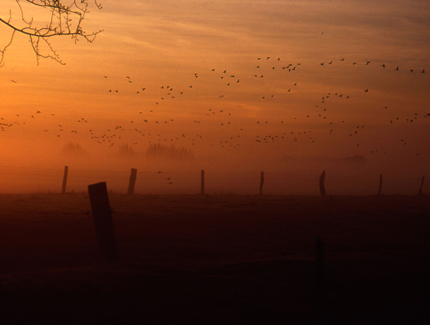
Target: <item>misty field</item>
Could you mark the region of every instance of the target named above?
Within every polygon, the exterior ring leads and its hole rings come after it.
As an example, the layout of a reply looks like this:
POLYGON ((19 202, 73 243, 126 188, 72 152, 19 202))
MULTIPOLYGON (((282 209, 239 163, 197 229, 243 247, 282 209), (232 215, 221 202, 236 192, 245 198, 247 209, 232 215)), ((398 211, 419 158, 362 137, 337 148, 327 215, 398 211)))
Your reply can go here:
POLYGON ((84 193, 68 194, 0 194, 0 303, 2 323, 61 324, 145 323, 150 324, 271 324, 284 323, 313 324, 322 319, 327 323, 356 324, 427 324, 430 318, 427 311, 430 300, 428 277, 430 273, 430 202, 427 196, 335 196, 323 198, 316 196, 198 195, 136 195, 110 194, 119 263, 107 264, 100 259, 88 195, 84 193), (316 317, 315 282, 315 241, 319 236, 325 244, 326 301, 322 312, 316 317))

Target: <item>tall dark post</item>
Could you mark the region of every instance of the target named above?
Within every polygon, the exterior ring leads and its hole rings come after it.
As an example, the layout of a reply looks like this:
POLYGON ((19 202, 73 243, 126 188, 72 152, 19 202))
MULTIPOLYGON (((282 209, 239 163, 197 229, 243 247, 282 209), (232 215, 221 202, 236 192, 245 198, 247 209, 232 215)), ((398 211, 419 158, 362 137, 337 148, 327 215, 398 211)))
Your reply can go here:
POLYGON ((424 176, 423 175, 421 182, 421 184, 418 195, 421 196, 423 195, 422 189, 423 189, 424 180, 424 176))
POLYGON ((103 260, 110 263, 114 263, 118 261, 118 259, 115 245, 114 228, 112 217, 112 212, 109 201, 106 182, 96 183, 97 184, 88 185, 88 189, 91 206, 100 253, 103 260))
POLYGON ((380 180, 379 184, 378 195, 381 195, 382 189, 383 176, 382 174, 378 175, 380 176, 380 180))
POLYGON ((128 195, 133 194, 134 194, 135 185, 137 172, 137 169, 133 168, 131 168, 131 172, 129 180, 129 185, 127 193, 128 195))
POLYGON ((201 194, 203 195, 205 193, 204 188, 205 187, 204 180, 204 170, 201 170, 201 194))
POLYGON ((324 186, 326 172, 324 170, 320 176, 319 181, 319 185, 321 196, 326 196, 325 184, 324 186))
POLYGON ((264 179, 264 171, 261 172, 260 183, 260 195, 263 195, 263 191, 264 179))
POLYGON ((68 173, 68 166, 65 166, 64 169, 63 181, 62 186, 62 194, 65 194, 66 192, 67 181, 68 173))
POLYGON ((316 239, 316 291, 317 305, 320 313, 325 297, 325 281, 324 248, 324 244, 318 236, 316 239))

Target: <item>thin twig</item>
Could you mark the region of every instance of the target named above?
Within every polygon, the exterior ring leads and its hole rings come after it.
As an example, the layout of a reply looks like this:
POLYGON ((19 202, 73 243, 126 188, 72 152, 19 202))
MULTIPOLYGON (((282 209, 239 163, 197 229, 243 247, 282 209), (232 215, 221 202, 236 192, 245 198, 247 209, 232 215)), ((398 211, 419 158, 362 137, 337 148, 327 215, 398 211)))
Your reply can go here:
MULTIPOLYGON (((0 17, 0 22, 12 30, 10 41, 0 52, 0 67, 4 65, 5 52, 12 43, 16 32, 28 36, 33 50, 36 55, 38 65, 40 58, 49 58, 61 64, 64 64, 57 53, 48 41, 49 38, 64 36, 69 36, 77 42, 80 38, 84 38, 87 42, 92 43, 98 34, 104 30, 88 33, 83 30, 82 23, 89 10, 88 0, 80 0, 79 3, 75 0, 70 0, 69 4, 65 5, 63 0, 23 0, 29 4, 50 11, 50 18, 48 23, 43 27, 33 26, 34 22, 33 18, 27 19, 24 13, 24 9, 19 0, 15 0, 20 11, 20 20, 25 26, 18 26, 12 19, 12 10, 7 20, 0 17), (41 41, 47 48, 49 53, 43 54, 39 46, 41 41)), ((98 9, 102 9, 102 5, 93 0, 95 5, 98 9)))

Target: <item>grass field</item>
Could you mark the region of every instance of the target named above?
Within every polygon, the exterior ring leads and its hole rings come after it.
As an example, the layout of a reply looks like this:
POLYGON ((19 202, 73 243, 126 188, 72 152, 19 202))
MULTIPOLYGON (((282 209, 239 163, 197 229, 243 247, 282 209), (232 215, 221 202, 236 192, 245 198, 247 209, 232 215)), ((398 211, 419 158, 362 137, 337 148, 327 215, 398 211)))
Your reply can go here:
POLYGON ((0 194, 0 303, 2 324, 105 324, 109 323, 126 324, 310 324, 324 322, 328 324, 428 324, 430 257, 430 199, 425 196, 335 196, 323 198, 315 196, 173 195, 136 195, 110 194, 119 263, 107 264, 100 259, 88 195, 80 193, 68 194, 0 194), (317 313, 315 294, 315 240, 319 236, 325 245, 326 298, 321 312, 317 313))

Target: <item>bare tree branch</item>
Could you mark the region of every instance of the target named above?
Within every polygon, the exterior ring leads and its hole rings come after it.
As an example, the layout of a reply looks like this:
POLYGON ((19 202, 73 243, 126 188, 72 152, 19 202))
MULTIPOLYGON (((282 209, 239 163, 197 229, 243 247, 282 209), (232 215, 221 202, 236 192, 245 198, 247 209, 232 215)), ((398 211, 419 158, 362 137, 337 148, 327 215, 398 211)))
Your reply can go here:
POLYGON ((84 31, 82 24, 87 13, 89 13, 89 1, 93 3, 98 10, 103 8, 96 0, 15 0, 20 14, 19 19, 13 19, 12 10, 10 10, 8 19, 0 17, 0 22, 12 30, 10 40, 7 45, 0 49, 0 67, 4 65, 5 55, 6 51, 11 45, 14 39, 15 34, 19 33, 28 37, 37 59, 37 65, 40 58, 49 58, 61 64, 65 64, 50 44, 48 39, 63 36, 69 36, 76 42, 82 39, 92 43, 96 37, 102 30, 94 32, 88 32, 84 31), (33 16, 27 20, 25 12, 33 9, 37 9, 42 10, 43 17, 46 21, 40 23, 40 17, 36 17, 37 24, 33 16))

